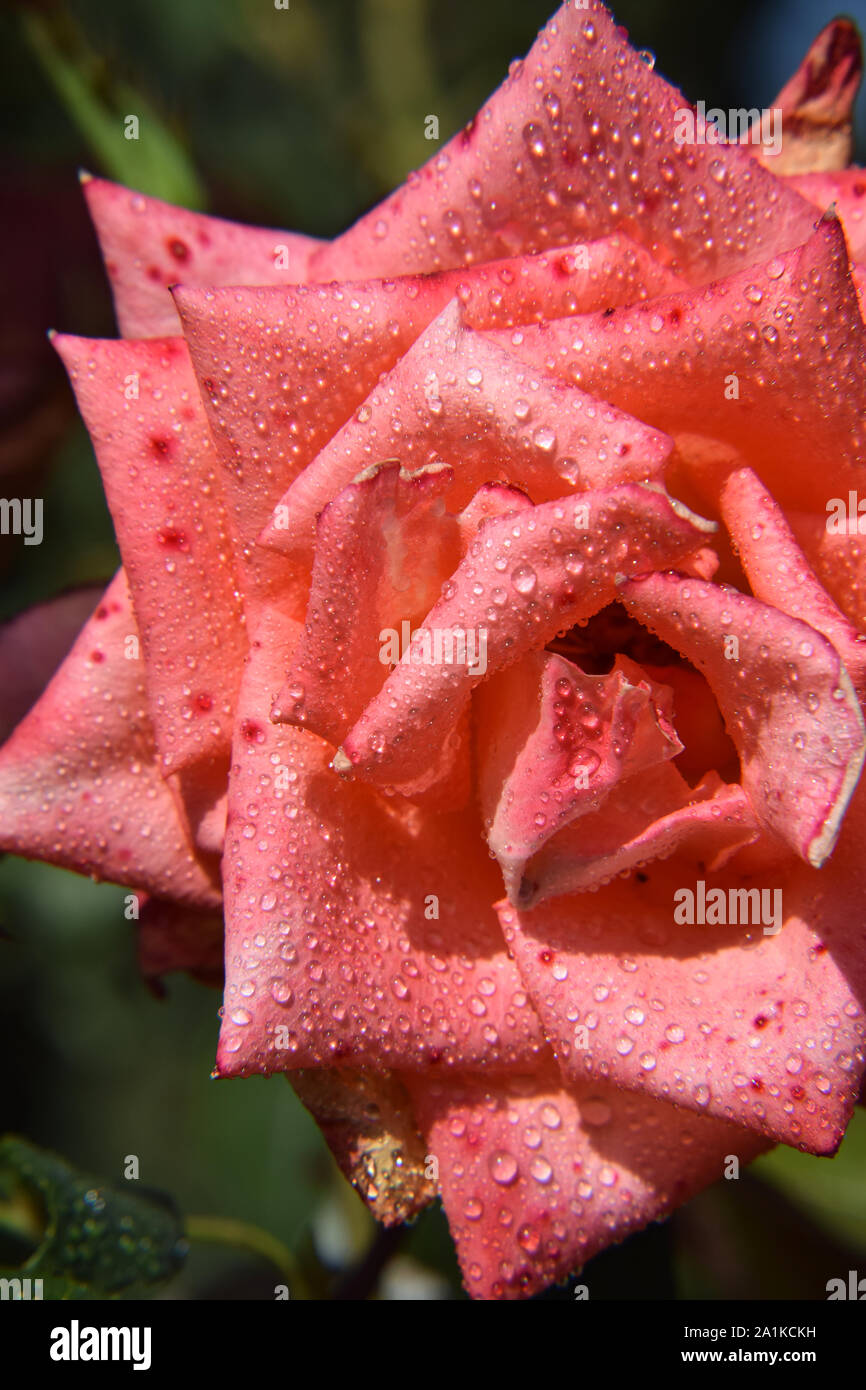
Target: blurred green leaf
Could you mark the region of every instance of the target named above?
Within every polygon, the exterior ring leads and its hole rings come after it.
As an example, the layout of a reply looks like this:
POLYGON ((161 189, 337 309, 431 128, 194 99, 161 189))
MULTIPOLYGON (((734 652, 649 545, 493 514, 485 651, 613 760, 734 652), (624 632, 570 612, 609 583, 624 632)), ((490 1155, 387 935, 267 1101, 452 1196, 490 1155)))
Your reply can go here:
POLYGON ((30 47, 65 108, 82 133, 104 173, 140 191, 187 207, 202 208, 206 201, 203 188, 182 146, 138 90, 111 75, 106 66, 71 26, 68 17, 42 16, 31 10, 22 13, 22 29, 30 47), (126 138, 127 123, 133 118, 137 123, 136 138, 126 138))
POLYGON ((20 1269, 2 1271, 4 1276, 43 1278, 48 1298, 116 1297, 163 1282, 179 1271, 188 1250, 181 1219, 170 1200, 161 1194, 145 1191, 125 1191, 79 1172, 61 1158, 13 1135, 0 1140, 0 1168, 14 1173, 28 1192, 39 1200, 45 1215, 41 1241, 20 1269))

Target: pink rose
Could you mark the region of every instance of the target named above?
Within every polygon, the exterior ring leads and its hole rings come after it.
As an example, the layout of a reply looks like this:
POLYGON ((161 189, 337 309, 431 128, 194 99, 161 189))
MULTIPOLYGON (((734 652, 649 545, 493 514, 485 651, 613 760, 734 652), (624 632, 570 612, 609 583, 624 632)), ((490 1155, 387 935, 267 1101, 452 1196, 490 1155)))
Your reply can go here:
POLYGON ((124 564, 48 686, 0 754, 3 846, 147 893, 140 924, 144 968, 218 976, 225 910, 225 998, 216 1074, 288 1073, 360 1193, 384 1222, 405 1220, 440 1192, 472 1296, 513 1299, 539 1290, 776 1142, 827 1155, 839 1146, 863 1076, 864 723, 866 554, 855 519, 866 415, 866 334, 856 291, 866 255, 865 172, 845 170, 860 52, 852 27, 839 21, 822 34, 777 102, 785 134, 779 155, 745 132, 719 143, 596 4, 565 4, 474 121, 385 202, 333 243, 219 222, 92 179, 84 185, 112 280, 122 340, 56 339, 97 452, 124 564), (852 495, 854 527, 830 528, 831 501, 852 495))

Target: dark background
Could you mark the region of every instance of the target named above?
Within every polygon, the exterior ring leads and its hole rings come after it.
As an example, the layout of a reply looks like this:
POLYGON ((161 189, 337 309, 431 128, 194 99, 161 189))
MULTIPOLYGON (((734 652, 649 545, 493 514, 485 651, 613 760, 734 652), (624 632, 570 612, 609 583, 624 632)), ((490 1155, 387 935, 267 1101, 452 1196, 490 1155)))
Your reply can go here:
MULTIPOLYGON (((423 137, 425 116, 439 115, 441 144, 472 115, 553 11, 553 0, 296 0, 278 12, 271 0, 71 0, 66 4, 13 4, 0 18, 0 283, 0 492, 45 498, 45 539, 39 548, 0 537, 0 619, 74 584, 107 579, 118 561, 92 450, 44 334, 47 328, 114 336, 111 304, 75 175, 79 166, 220 215, 327 236, 338 233, 438 148, 423 137), (118 135, 128 112, 146 113, 151 140, 127 143, 118 135)), ((109 1178, 119 1178, 125 1154, 139 1155, 142 1181, 171 1193, 186 1213, 242 1218, 276 1234, 297 1256, 323 1293, 363 1262, 376 1231, 335 1168, 314 1125, 281 1078, 217 1085, 209 1080, 217 1027, 217 994, 180 976, 170 979, 166 999, 156 1001, 140 981, 121 891, 44 866, 8 859, 0 863, 0 1132, 14 1130, 109 1178)), ((674 1216, 598 1258, 582 1275, 594 1298, 822 1298, 826 1283, 866 1260, 866 1124, 860 1111, 837 1159, 828 1162, 783 1149, 757 1163, 739 1183, 721 1183, 674 1216)), ((827 0, 730 0, 722 7, 672 0, 621 0, 614 11, 637 47, 653 51, 658 70, 706 106, 768 106, 822 25, 839 10, 827 0)), ((462 1297, 444 1219, 432 1210, 406 1235, 379 1247, 358 1288, 389 1299, 462 1297)), ((270 1297, 275 1276, 266 1263, 241 1253, 194 1245, 187 1269, 165 1297, 270 1297)), ((866 5, 860 0, 846 11, 866 29, 866 5)), ((866 112, 860 99, 859 157, 866 147, 866 112)))

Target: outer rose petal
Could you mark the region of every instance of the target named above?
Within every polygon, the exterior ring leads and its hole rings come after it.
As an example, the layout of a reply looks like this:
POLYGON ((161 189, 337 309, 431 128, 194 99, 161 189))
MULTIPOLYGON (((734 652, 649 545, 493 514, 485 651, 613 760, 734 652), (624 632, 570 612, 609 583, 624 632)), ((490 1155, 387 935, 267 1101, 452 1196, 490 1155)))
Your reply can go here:
POLYGON ((223 921, 221 912, 202 911, 155 897, 149 897, 142 903, 138 925, 138 959, 141 973, 155 994, 163 995, 162 976, 182 970, 201 983, 217 988, 223 985, 223 921))
POLYGON ((706 677, 716 695, 728 731, 740 754, 744 786, 760 821, 812 865, 818 868, 832 851, 842 818, 861 771, 866 743, 863 721, 850 679, 834 647, 813 628, 757 600, 727 588, 672 575, 654 575, 620 585, 620 598, 632 615, 689 658, 706 677), (735 660, 725 656, 726 640, 733 635, 739 643, 735 660))
POLYGON ((63 336, 54 342, 66 366, 95 448, 130 586, 144 650, 150 712, 165 773, 203 761, 228 760, 234 707, 247 643, 226 521, 219 490, 218 465, 185 344, 182 339, 96 341, 63 336), (137 395, 127 400, 126 389, 134 378, 137 395))
POLYGON ((226 1077, 314 1066, 429 1067, 433 1062, 488 1067, 529 1063, 543 1042, 490 905, 500 891, 498 873, 489 861, 475 816, 435 816, 416 807, 390 804, 364 785, 346 784, 329 771, 330 747, 305 730, 269 725, 266 715, 297 629, 270 609, 254 635, 242 689, 239 726, 230 784, 228 829, 223 863, 227 929, 225 1010, 218 1055, 218 1073, 226 1077))
POLYGON ((857 28, 846 18, 837 18, 827 24, 810 47, 799 67, 771 105, 781 111, 782 149, 778 156, 758 145, 755 154, 775 174, 795 174, 812 170, 842 170, 850 162, 852 145, 852 112, 862 73, 862 51, 857 28))
POLYGON ((443 745, 483 673, 467 665, 426 659, 425 641, 435 657, 434 634, 460 631, 486 634, 486 674, 493 674, 602 608, 616 596, 616 575, 654 569, 694 550, 700 541, 699 519, 656 489, 638 483, 603 491, 588 492, 486 522, 413 643, 414 659, 399 665, 346 738, 335 765, 345 772, 350 767, 376 783, 398 787, 419 774, 430 760, 431 752, 443 745))
POLYGON ((179 333, 179 319, 167 287, 181 280, 187 285, 268 284, 303 282, 311 253, 322 244, 316 239, 294 233, 248 226, 186 210, 86 174, 82 183, 111 282, 119 328, 124 337, 133 338, 170 336, 179 333), (280 268, 287 259, 289 268, 280 268))
POLYGON ((806 561, 781 510, 751 469, 743 469, 730 474, 724 485, 721 496, 722 515, 755 596, 809 625, 824 635, 838 651, 861 699, 866 695, 866 637, 858 633, 829 596, 806 561))
POLYGON ((405 1077, 429 1153, 438 1159, 443 1202, 469 1294, 478 1299, 525 1298, 578 1270, 601 1249, 663 1216, 703 1187, 722 1176, 730 1155, 748 1163, 767 1145, 743 1129, 595 1082, 567 1085, 549 1062, 531 1075, 512 1074, 499 1078, 453 1075, 405 1077))
POLYGON ((0 849, 35 858, 197 906, 218 906, 221 896, 210 872, 193 852, 175 798, 159 772, 147 710, 141 661, 125 658, 124 643, 137 634, 125 577, 120 571, 45 692, 0 752, 0 849))
POLYGON ((299 724, 337 745, 383 684, 389 668, 387 649, 383 652, 383 632, 402 636, 402 624, 420 622, 438 597, 443 580, 453 571, 459 559, 460 537, 457 519, 443 514, 442 497, 453 477, 451 470, 440 466, 408 474, 396 462, 375 469, 339 493, 319 517, 306 626, 271 718, 279 722, 299 724))
POLYGON ((413 1118, 408 1094, 399 1076, 392 1073, 332 1068, 294 1071, 287 1078, 320 1127, 338 1164, 380 1222, 391 1225, 413 1220, 435 1197, 435 1186, 426 1175, 427 1153, 413 1118))
POLYGON ((667 437, 552 376, 527 369, 518 357, 461 325, 458 303, 454 300, 414 343, 393 369, 377 383, 367 400, 294 482, 261 540, 287 552, 310 544, 317 513, 356 474, 382 458, 398 457, 405 467, 417 467, 441 458, 454 467, 454 486, 448 500, 451 508, 464 506, 483 483, 498 476, 529 492, 536 503, 562 496, 575 488, 599 488, 658 477, 673 445, 667 437))
MULTIPOLYGON (((523 914, 503 903, 499 911, 506 937, 564 1071, 574 1080, 595 1077, 754 1128, 768 1137, 822 1154, 836 1150, 856 1099, 863 1062, 866 954, 851 928, 864 891, 862 866, 851 876, 796 866, 793 875, 749 876, 734 868, 713 875, 691 857, 679 857, 597 891, 558 899, 523 914), (699 878, 711 890, 756 890, 769 892, 767 923, 780 891, 783 922, 778 935, 764 935, 763 926, 679 924, 673 918, 679 889, 696 892, 699 878)), ((845 868, 857 841, 845 826, 845 868)))
POLYGON ((27 610, 0 626, 0 668, 3 672, 3 684, 0 690, 0 739, 5 740, 19 721, 36 701, 89 617, 103 592, 103 586, 95 585, 72 590, 27 610))
POLYGON ((856 484, 866 433, 866 332, 848 267, 847 249, 837 220, 824 220, 805 244, 784 255, 693 292, 602 315, 562 320, 495 337, 535 368, 552 371, 674 435, 695 432, 729 442, 753 465, 784 505, 824 507, 827 489, 856 484))
POLYGON ((602 4, 589 0, 587 7, 565 3, 541 33, 531 51, 469 125, 400 188, 341 237, 313 255, 310 273, 319 278, 430 271, 553 246, 622 229, 646 246, 656 258, 697 283, 804 241, 811 221, 803 200, 780 184, 741 148, 676 144, 677 112, 688 108, 681 94, 646 66, 602 4))

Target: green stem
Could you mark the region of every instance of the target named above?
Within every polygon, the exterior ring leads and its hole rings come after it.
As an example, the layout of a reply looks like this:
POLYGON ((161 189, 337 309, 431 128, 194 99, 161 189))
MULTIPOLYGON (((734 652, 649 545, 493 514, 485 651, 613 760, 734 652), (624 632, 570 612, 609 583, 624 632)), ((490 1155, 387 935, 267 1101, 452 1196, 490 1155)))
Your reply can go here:
POLYGON ((293 1298, 307 1301, 310 1296, 307 1283, 295 1258, 284 1244, 277 1238, 261 1228, 240 1220, 213 1216, 187 1216, 185 1224, 188 1238, 193 1241, 230 1246, 248 1251, 268 1261, 281 1272, 293 1298))

